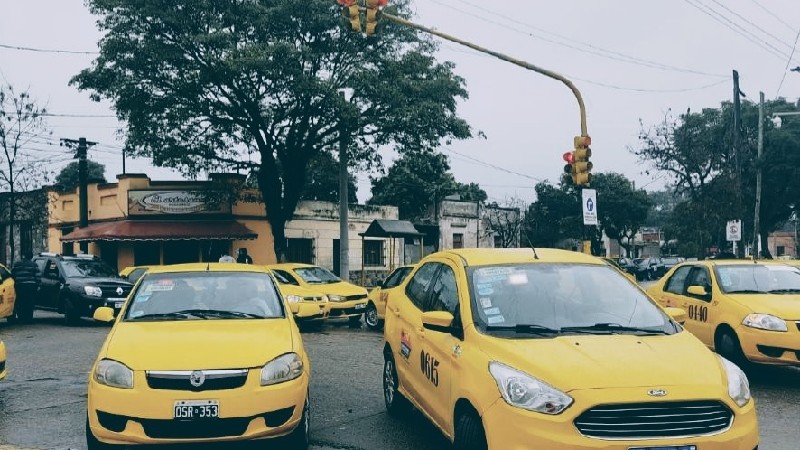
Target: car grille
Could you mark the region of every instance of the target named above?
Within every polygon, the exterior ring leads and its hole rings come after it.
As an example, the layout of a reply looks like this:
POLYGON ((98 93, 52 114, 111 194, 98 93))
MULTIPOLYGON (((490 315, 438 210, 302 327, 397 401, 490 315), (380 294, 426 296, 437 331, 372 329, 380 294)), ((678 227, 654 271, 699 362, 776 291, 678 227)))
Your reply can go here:
POLYGON ((100 284, 99 286, 102 291, 103 298, 126 298, 132 289, 132 286, 128 285, 114 284, 100 284), (122 288, 122 292, 120 295, 117 291, 118 287, 122 288))
POLYGON ((193 371, 146 371, 146 377, 148 385, 151 389, 192 391, 197 392, 215 390, 235 389, 244 386, 247 378, 248 369, 237 369, 233 370, 213 370, 197 371, 203 373, 204 377, 203 383, 195 387, 191 382, 193 371))
POLYGON ((325 301, 325 297, 321 296, 306 296, 308 297, 303 297, 303 301, 312 302, 323 302, 325 301))
POLYGON ((367 298, 367 294, 355 294, 357 295, 353 295, 345 296, 345 300, 349 301, 354 300, 366 299, 367 298))
POLYGON ((733 414, 725 405, 717 401, 692 401, 688 402, 673 402, 603 405, 592 408, 584 412, 574 421, 575 425, 583 435, 596 438, 629 439, 658 438, 700 436, 718 433, 730 427, 733 419, 733 414))
POLYGON ((141 424, 146 435, 151 438, 172 439, 215 438, 222 437, 241 436, 246 430, 252 418, 221 418, 204 421, 190 421, 168 420, 144 419, 137 419, 141 424))

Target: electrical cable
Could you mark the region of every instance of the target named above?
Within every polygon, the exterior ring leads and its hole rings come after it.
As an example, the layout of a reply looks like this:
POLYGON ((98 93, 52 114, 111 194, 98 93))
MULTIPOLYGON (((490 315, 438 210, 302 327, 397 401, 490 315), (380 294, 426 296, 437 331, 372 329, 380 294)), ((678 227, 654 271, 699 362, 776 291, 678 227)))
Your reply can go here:
POLYGON ((36 48, 30 47, 19 46, 4 44, 0 44, 0 48, 10 49, 11 50, 26 51, 44 53, 78 54, 93 55, 97 55, 100 53, 96 51, 75 51, 71 50, 51 49, 36 48))
POLYGON ((797 46, 798 40, 800 37, 800 28, 795 38, 794 44, 792 48, 792 52, 788 60, 783 74, 776 93, 776 96, 780 94, 781 89, 787 74, 789 70, 789 65, 790 65, 797 46))
POLYGON ((763 33, 768 36, 772 38, 776 41, 784 45, 788 48, 792 46, 785 42, 780 38, 769 32, 760 27, 747 18, 737 13, 726 6, 717 0, 712 0, 713 2, 732 14, 763 33))
POLYGON ((784 25, 793 32, 795 31, 795 27, 793 25, 789 24, 786 22, 780 17, 771 11, 756 0, 751 0, 751 1, 768 14, 784 25))

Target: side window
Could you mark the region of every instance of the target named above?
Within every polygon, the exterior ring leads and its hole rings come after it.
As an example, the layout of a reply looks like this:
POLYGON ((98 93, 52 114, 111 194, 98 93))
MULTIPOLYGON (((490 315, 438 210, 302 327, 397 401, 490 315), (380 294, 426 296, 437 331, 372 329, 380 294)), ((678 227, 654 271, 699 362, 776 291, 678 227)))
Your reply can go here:
POLYGON ((672 276, 667 282, 665 286, 665 291, 676 294, 680 295, 684 294, 685 281, 688 276, 692 266, 687 266, 678 268, 672 276))
POLYGON ((418 270, 409 281, 406 287, 406 294, 409 298, 420 310, 424 310, 427 296, 427 292, 433 278, 441 264, 438 263, 427 263, 418 270))
POLYGON ((281 270, 272 270, 275 277, 280 283, 284 284, 299 285, 298 281, 290 274, 288 272, 281 270))
POLYGON ((45 263, 43 272, 43 276, 50 278, 57 279, 59 276, 58 268, 55 261, 49 259, 45 261, 45 263))
POLYGON ((434 282, 428 306, 424 311, 446 311, 455 314, 458 304, 458 294, 455 275, 451 267, 443 265, 438 277, 434 282))
MULTIPOLYGON (((689 275, 688 280, 687 286, 701 286, 706 287, 709 291, 711 288, 710 276, 708 270, 704 267, 698 267, 693 268, 689 275)), ((706 300, 708 299, 702 298, 700 300, 706 300)))
POLYGON ((392 288, 398 286, 406 277, 411 268, 398 268, 389 275, 382 285, 382 288, 392 288))

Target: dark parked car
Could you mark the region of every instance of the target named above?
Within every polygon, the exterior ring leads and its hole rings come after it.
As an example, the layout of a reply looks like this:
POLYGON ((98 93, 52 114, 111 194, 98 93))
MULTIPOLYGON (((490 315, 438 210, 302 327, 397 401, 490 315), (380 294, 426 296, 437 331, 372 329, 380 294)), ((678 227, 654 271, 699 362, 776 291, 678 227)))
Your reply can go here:
POLYGON ((665 273, 664 268, 664 264, 662 263, 660 258, 654 257, 647 258, 638 258, 633 261, 637 264, 635 275, 638 281, 649 280, 654 280, 659 278, 665 273))
POLYGON ((41 272, 41 283, 35 305, 37 309, 56 311, 65 315, 66 321, 72 324, 78 322, 81 317, 91 317, 96 309, 102 306, 113 307, 117 312, 121 309, 134 284, 119 277, 116 271, 106 263, 98 258, 90 255, 64 256, 52 253, 43 253, 33 258, 41 272))
POLYGON ((667 272, 673 268, 676 265, 684 261, 685 259, 681 257, 671 256, 663 257, 662 256, 661 261, 663 265, 663 269, 659 275, 659 277, 663 276, 667 272))

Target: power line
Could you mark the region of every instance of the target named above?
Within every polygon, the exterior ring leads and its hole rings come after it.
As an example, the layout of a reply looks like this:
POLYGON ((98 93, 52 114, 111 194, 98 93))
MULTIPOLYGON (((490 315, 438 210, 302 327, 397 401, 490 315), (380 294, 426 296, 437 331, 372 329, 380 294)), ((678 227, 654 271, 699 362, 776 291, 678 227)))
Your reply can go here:
POLYGON ((21 46, 17 46, 5 44, 0 44, 0 48, 10 49, 11 50, 26 51, 44 53, 76 54, 95 55, 100 53, 96 51, 79 51, 56 49, 50 49, 27 47, 21 46))
POLYGON ((528 31, 509 26, 505 23, 501 23, 442 2, 438 0, 432 0, 437 4, 494 25, 500 26, 535 39, 541 40, 582 52, 613 60, 660 70, 671 71, 722 78, 727 78, 727 75, 711 73, 669 65, 637 57, 606 49, 551 32, 481 6, 466 0, 456 0, 476 9, 538 32, 552 36, 565 41, 574 43, 585 48, 580 47, 534 34, 528 31))
POLYGON ((49 113, 42 113, 39 115, 46 117, 55 117, 78 118, 118 118, 114 115, 90 114, 86 114, 58 113, 49 113))
POLYGON ((788 60, 777 91, 776 95, 779 94, 787 74, 789 70, 789 65, 790 65, 797 46, 798 40, 800 37, 800 31, 799 29, 792 48, 792 52, 788 60))
POLYGON ((732 14, 763 33, 766 35, 771 37, 788 48, 792 47, 780 38, 769 32, 760 27, 747 18, 737 13, 726 6, 717 0, 712 0, 713 2, 732 14))
POLYGON ((761 4, 756 0, 750 0, 756 5, 778 21, 792 31, 796 29, 791 25, 786 22, 780 17, 761 4))
POLYGON ((507 173, 519 176, 533 180, 538 182, 542 182, 544 180, 525 174, 524 174, 507 169, 463 154, 451 149, 445 147, 443 150, 454 154, 478 164, 498 170, 507 173))

